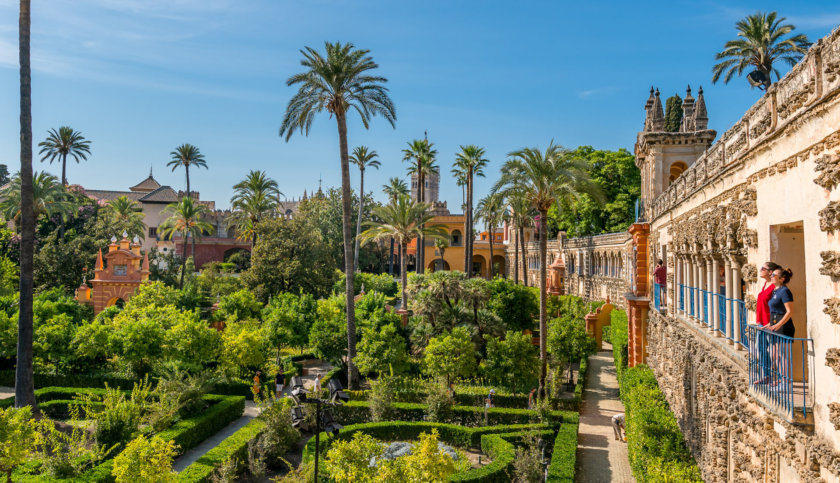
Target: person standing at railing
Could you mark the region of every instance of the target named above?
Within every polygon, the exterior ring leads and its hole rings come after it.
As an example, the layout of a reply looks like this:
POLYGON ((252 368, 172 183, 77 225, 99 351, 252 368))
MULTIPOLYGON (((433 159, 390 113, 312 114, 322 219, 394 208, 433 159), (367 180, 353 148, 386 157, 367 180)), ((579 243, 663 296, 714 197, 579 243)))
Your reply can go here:
POLYGON ((654 271, 654 281, 658 286, 657 288, 660 292, 661 302, 662 306, 666 304, 666 293, 665 286, 667 278, 667 270, 664 264, 662 259, 659 259, 656 267, 654 271))
MULTIPOLYGON (((771 320, 769 330, 791 338, 795 336, 795 327, 792 319, 793 307, 793 296, 787 284, 792 276, 792 270, 779 268, 773 271, 771 279, 775 287, 773 294, 768 302, 771 320)), ((774 353, 774 358, 781 376, 785 378, 791 378, 789 363, 786 352, 780 349, 778 341, 773 345, 774 353)), ((776 380, 772 386, 780 384, 782 380, 776 380)))
MULTIPOLYGON (((759 270, 759 277, 764 279, 764 283, 756 299, 756 324, 765 327, 770 323, 770 315, 768 303, 775 289, 775 285, 771 281, 771 276, 773 271, 782 268, 777 264, 768 260, 759 270)), ((756 383, 763 384, 769 382, 771 373, 770 368, 771 360, 766 352, 766 348, 758 348, 759 344, 753 344, 757 347, 751 347, 751 351, 758 360, 762 371, 762 378, 756 383)))

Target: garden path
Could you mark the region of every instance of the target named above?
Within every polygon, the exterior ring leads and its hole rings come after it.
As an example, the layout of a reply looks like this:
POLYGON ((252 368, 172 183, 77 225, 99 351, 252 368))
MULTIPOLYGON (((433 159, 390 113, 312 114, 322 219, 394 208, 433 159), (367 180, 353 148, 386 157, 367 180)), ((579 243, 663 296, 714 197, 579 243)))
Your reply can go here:
POLYGON ((578 483, 601 482, 635 482, 629 463, 627 443, 615 440, 611 419, 614 414, 625 412, 619 397, 619 390, 612 353, 612 347, 604 342, 604 349, 589 358, 589 367, 583 397, 578 438, 576 478, 578 483))
POLYGON ((4 399, 15 396, 13 387, 0 386, 0 399, 4 399))
POLYGON ((180 472, 194 462, 213 448, 220 444, 223 440, 230 436, 258 415, 260 411, 253 401, 246 401, 244 411, 242 417, 233 422, 194 448, 186 452, 175 460, 173 467, 173 471, 180 472))

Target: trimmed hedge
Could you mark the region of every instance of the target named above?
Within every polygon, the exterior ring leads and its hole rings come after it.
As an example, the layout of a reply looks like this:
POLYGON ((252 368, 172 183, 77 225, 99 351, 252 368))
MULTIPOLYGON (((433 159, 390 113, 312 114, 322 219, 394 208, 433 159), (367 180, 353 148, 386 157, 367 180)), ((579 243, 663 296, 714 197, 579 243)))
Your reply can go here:
POLYGON ((177 481, 187 483, 201 483, 208 482, 214 471, 226 462, 233 458, 237 458, 241 461, 247 461, 248 443, 258 436, 265 426, 264 422, 258 419, 254 419, 198 459, 179 473, 177 481))
MULTIPOLYGON (((203 400, 213 405, 205 411, 193 417, 182 420, 158 434, 162 439, 174 441, 178 446, 179 455, 196 446, 241 416, 244 410, 244 396, 204 395, 203 400)), ((16 473, 14 477, 15 482, 25 482, 70 481, 92 483, 109 483, 114 481, 111 473, 113 466, 113 460, 109 459, 78 476, 71 478, 58 478, 41 475, 27 475, 16 473)), ((77 394, 83 392, 100 392, 104 390, 92 388, 71 388, 50 387, 36 390, 36 397, 67 397, 71 394, 77 394)), ((49 403, 61 403, 65 405, 74 402, 68 398, 48 400, 40 407, 49 407, 49 403)), ((4 399, 1 403, 6 403, 10 399, 4 399)))
MULTIPOLYGON (((487 425, 524 424, 538 422, 540 415, 535 411, 525 409, 491 408, 487 410, 487 425)), ((358 424, 368 422, 370 418, 369 402, 365 401, 348 401, 350 402, 334 407, 335 418, 342 424, 358 424)), ((485 408, 473 406, 454 406, 452 418, 450 422, 464 426, 474 426, 483 425, 485 408)), ((419 422, 424 420, 426 405, 417 403, 394 403, 393 408, 393 419, 399 421, 419 422)), ((570 419, 577 420, 578 416, 577 412, 563 411, 551 411, 551 417, 558 422, 570 419)))
POLYGON ((686 445, 681 431, 674 415, 671 411, 651 369, 644 365, 627 368, 628 322, 626 312, 614 309, 611 314, 613 355, 617 371, 621 399, 625 407, 629 459, 634 476, 640 483, 651 482, 681 481, 702 482, 700 470, 686 445))
MULTIPOLYGON (((402 421, 359 424, 345 427, 335 439, 349 440, 355 432, 360 431, 382 440, 414 440, 422 433, 437 429, 440 436, 440 440, 459 447, 474 447, 478 444, 484 453, 494 460, 486 466, 453 475, 451 481, 478 483, 511 481, 508 472, 512 465, 515 457, 513 441, 517 441, 527 432, 535 431, 541 436, 546 437, 554 434, 552 427, 544 424, 505 425, 477 428, 468 428, 451 424, 420 422, 411 423, 402 421)), ((303 464, 314 461, 315 439, 311 438, 304 448, 302 458, 303 464)), ((332 441, 323 432, 320 438, 322 455, 327 452, 332 441)))
POLYGON ((579 424, 576 422, 561 425, 556 437, 550 465, 548 469, 547 482, 558 483, 574 483, 575 479, 576 458, 576 454, 578 438, 578 430, 579 424))

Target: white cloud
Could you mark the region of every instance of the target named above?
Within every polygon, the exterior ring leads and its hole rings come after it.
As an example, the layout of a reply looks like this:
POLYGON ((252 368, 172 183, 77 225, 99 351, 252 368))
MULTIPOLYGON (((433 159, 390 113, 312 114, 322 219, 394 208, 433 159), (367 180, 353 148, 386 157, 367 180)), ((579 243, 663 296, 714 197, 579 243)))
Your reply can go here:
POLYGON ((603 95, 610 94, 618 90, 618 87, 614 86, 605 86, 591 89, 583 90, 577 92, 578 97, 582 99, 589 99, 595 97, 599 97, 603 95))

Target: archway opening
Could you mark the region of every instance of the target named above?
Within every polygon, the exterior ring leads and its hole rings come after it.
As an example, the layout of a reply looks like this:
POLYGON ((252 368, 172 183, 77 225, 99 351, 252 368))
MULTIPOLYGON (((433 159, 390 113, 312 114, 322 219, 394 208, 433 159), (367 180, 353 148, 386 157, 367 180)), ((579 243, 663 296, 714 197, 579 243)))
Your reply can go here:
POLYGON ((677 179, 687 168, 686 162, 678 161, 671 164, 669 171, 669 184, 673 183, 673 181, 677 179))

